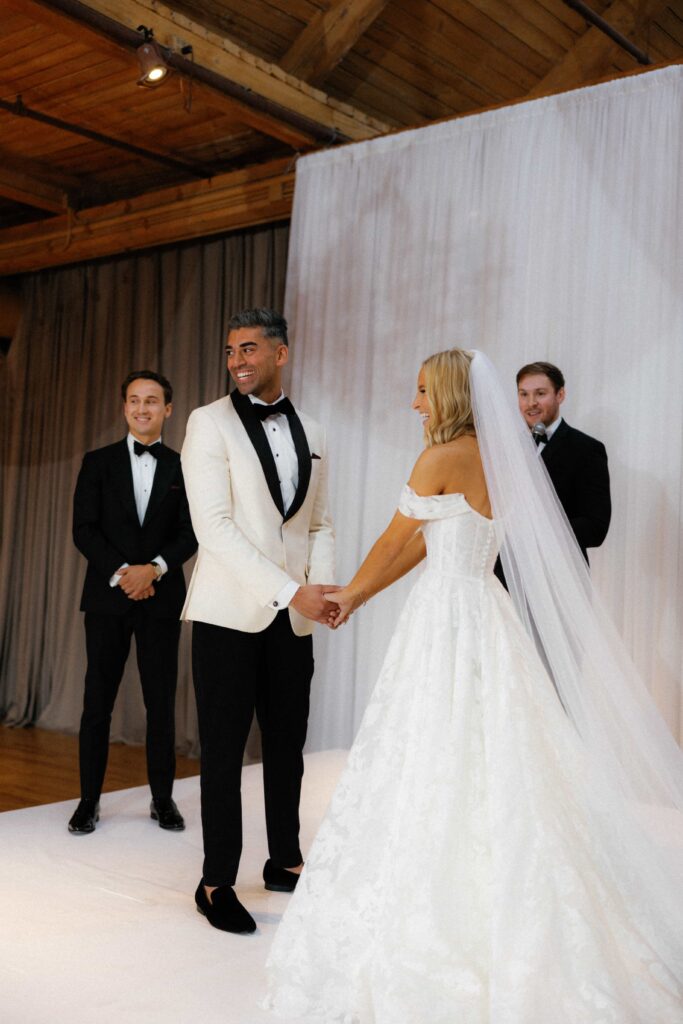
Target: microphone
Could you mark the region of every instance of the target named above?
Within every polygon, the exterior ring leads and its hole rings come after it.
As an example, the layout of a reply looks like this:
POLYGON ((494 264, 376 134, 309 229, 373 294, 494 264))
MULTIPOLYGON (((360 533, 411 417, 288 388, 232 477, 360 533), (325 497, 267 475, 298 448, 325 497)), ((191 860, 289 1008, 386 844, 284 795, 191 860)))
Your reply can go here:
POLYGON ((540 421, 533 426, 531 433, 536 444, 547 443, 548 440, 545 425, 540 421))

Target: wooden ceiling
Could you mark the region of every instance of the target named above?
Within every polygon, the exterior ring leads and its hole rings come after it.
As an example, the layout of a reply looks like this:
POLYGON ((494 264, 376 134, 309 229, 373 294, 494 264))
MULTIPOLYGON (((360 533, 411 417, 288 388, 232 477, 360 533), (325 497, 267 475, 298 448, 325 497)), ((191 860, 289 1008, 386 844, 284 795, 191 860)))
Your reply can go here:
MULTIPOLYGON (((297 154, 590 83, 638 69, 638 62, 562 0, 163 0, 0 0, 0 274, 7 275, 286 218, 291 210, 294 164, 297 154), (143 41, 139 26, 151 28, 172 70, 157 88, 141 88, 136 49, 143 41)), ((658 64, 683 61, 683 0, 590 0, 589 6, 658 64)))

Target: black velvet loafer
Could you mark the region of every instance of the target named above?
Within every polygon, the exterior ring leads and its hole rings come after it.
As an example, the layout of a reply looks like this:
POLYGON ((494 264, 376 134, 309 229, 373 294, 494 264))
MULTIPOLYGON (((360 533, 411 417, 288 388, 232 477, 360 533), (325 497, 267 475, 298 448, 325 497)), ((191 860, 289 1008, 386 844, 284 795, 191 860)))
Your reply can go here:
POLYGON ((96 800, 81 799, 68 824, 68 829, 71 834, 88 834, 94 832, 96 823, 99 819, 99 804, 96 800))
POLYGON ((180 831, 185 829, 185 822, 172 798, 153 798, 150 805, 150 816, 153 820, 157 820, 161 828, 169 830, 180 831))
POLYGON ((201 880, 195 894, 195 900, 198 911, 207 918, 208 922, 217 929, 239 934, 253 933, 256 929, 256 924, 254 920, 238 899, 232 887, 227 885, 214 888, 210 901, 201 880))
POLYGON ((280 867, 274 864, 272 860, 268 859, 264 865, 263 876, 266 890, 280 892, 293 892, 298 882, 299 874, 280 867))

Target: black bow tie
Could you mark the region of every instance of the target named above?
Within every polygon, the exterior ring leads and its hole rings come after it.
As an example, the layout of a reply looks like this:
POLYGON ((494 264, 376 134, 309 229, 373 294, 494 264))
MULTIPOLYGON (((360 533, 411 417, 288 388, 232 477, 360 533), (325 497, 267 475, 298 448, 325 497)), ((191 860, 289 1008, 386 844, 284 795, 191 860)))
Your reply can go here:
POLYGON ((151 455, 156 459, 159 459, 161 444, 157 442, 149 446, 147 446, 136 440, 134 442, 134 453, 138 456, 147 453, 151 455))
POLYGON ((278 401, 269 405, 265 405, 258 403, 251 403, 253 412, 258 419, 262 421, 273 415, 280 414, 294 414, 294 409, 289 399, 285 397, 278 401))
POLYGON ((550 439, 547 434, 538 432, 532 432, 532 435, 537 446, 541 444, 547 444, 550 439))

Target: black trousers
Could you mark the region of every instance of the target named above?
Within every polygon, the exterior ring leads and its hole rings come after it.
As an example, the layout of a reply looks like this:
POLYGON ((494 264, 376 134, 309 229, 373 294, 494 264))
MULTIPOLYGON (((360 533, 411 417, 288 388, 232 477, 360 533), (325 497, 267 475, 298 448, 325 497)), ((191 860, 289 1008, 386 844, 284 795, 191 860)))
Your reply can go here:
POLYGON ((193 622, 192 655, 201 749, 201 803, 204 850, 203 882, 210 886, 235 884, 242 848, 241 772, 244 749, 255 710, 261 731, 265 806, 269 856, 281 867, 293 867, 303 860, 299 844, 299 804, 313 665, 312 636, 297 637, 292 630, 288 612, 283 609, 263 632, 248 633, 199 622, 193 622))
POLYGON ((151 617, 141 602, 131 602, 132 608, 123 616, 85 612, 85 626, 87 661, 84 700, 79 736, 81 798, 99 800, 107 765, 111 716, 130 648, 131 638, 135 635, 138 666, 147 719, 146 744, 148 778, 152 794, 156 798, 171 797, 175 771, 175 710, 180 622, 176 619, 151 617))

